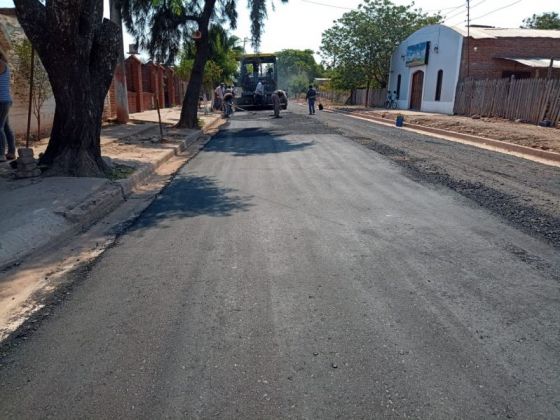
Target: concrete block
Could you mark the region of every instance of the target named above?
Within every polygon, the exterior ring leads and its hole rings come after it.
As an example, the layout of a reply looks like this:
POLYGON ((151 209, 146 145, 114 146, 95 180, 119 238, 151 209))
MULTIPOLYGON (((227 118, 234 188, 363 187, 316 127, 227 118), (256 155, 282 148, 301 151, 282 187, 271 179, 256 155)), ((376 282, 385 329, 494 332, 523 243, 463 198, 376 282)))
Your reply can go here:
POLYGON ((18 151, 18 156, 21 158, 33 158, 33 149, 31 148, 19 148, 18 151))

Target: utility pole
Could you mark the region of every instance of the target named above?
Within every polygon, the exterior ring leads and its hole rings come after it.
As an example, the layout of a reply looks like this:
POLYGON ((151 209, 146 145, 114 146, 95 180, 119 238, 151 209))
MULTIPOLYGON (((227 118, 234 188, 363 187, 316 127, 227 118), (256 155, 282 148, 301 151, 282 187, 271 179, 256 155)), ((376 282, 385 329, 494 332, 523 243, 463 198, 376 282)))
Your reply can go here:
POLYGON ((119 45, 119 54, 117 60, 117 65, 115 71, 114 82, 116 98, 117 116, 117 123, 126 124, 129 120, 128 97, 126 79, 126 75, 124 59, 123 35, 122 20, 120 10, 116 5, 116 0, 110 0, 110 20, 118 26, 119 30, 119 36, 120 40, 119 45))
POLYGON ((243 40, 243 51, 245 55, 246 51, 246 45, 247 41, 251 40, 247 37, 244 37, 243 40))
POLYGON ((470 0, 466 0, 467 4, 467 62, 466 77, 469 78, 470 74, 470 0))
MULTIPOLYGON (((31 55, 30 59, 31 63, 30 71, 29 90, 29 95, 28 112, 27 121, 26 142, 26 148, 29 148, 30 140, 31 119, 34 84, 34 78, 35 56, 35 51, 32 45, 31 48, 31 55)), ((40 134, 39 132, 37 140, 39 140, 40 134)))

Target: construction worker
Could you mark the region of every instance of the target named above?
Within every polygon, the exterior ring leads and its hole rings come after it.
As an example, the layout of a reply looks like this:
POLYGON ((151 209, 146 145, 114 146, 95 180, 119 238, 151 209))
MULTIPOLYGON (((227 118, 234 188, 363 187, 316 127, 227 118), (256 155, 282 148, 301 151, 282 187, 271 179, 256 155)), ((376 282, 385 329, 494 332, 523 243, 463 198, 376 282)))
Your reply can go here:
POLYGON ((309 85, 309 88, 306 95, 306 100, 308 101, 309 109, 309 115, 314 115, 315 113, 315 102, 317 94, 317 92, 313 87, 313 85, 309 85))
POLYGON ((233 87, 229 87, 225 90, 223 102, 224 117, 228 118, 233 114, 234 110, 234 100, 235 96, 234 92, 233 87))
POLYGON ((287 98, 286 93, 282 90, 275 90, 271 96, 274 112, 274 117, 277 118, 281 118, 280 115, 280 111, 282 104, 284 100, 287 105, 287 98))
POLYGON ((224 83, 220 83, 220 85, 215 89, 214 94, 214 109, 217 110, 221 110, 223 106, 223 101, 225 89, 225 85, 224 83))
POLYGON ((263 101, 264 97, 264 86, 261 81, 258 81, 258 82, 255 89, 254 96, 254 104, 257 105, 261 105, 265 102, 263 101))
POLYGON ((281 105, 279 91, 274 91, 271 97, 274 111, 274 118, 280 118, 280 109, 281 105))

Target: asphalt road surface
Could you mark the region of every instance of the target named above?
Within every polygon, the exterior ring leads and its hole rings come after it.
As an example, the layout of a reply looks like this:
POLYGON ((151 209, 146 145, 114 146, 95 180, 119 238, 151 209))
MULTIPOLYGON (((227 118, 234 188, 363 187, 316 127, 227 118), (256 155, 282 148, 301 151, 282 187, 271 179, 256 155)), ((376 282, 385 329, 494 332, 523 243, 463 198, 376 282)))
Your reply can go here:
MULTIPOLYGON (((130 229, 79 279, 70 297, 56 307, 31 336, 18 339, 0 362, 0 418, 357 418, 560 418, 560 262, 558 250, 543 238, 518 229, 510 220, 445 186, 423 181, 385 156, 339 134, 337 118, 326 115, 307 116, 299 106, 293 106, 280 120, 271 119, 270 112, 240 113, 180 173, 130 229)), ((368 124, 361 138, 398 136, 396 131, 368 124)))

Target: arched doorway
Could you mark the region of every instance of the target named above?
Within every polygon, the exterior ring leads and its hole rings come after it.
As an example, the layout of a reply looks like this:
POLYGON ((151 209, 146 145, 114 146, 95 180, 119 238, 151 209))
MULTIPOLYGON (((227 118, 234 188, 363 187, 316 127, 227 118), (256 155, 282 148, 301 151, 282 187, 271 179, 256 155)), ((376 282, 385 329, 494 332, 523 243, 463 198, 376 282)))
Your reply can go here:
POLYGON ((411 93, 410 102, 410 109, 415 110, 421 110, 422 100, 423 82, 424 76, 424 72, 420 70, 413 74, 412 81, 411 93))

